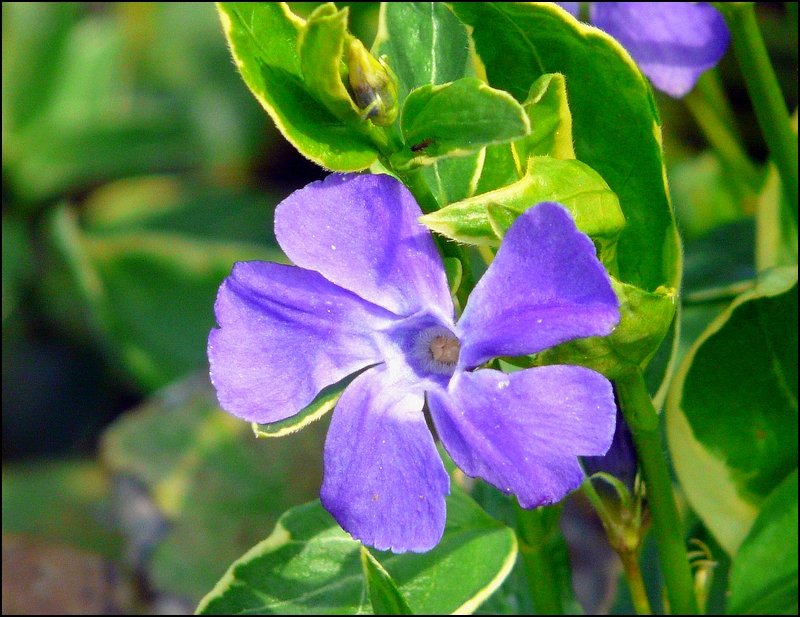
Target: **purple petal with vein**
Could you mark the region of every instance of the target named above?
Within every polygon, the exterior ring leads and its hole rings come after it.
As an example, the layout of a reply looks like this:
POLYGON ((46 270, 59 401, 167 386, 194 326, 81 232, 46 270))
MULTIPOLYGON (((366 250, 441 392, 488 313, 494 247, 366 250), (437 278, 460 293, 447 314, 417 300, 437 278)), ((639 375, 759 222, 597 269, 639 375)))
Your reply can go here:
POLYGON ((347 387, 334 412, 325 445, 324 460, 324 477, 321 493, 322 503, 344 529, 361 542, 381 550, 425 552, 441 540, 445 524, 445 497, 449 492, 449 479, 422 414, 423 398, 420 392, 412 392, 396 382, 384 367, 374 367, 361 374, 347 387))
POLYGON ((378 330, 386 326, 395 316, 334 285, 317 273, 291 266, 262 262, 242 262, 235 265, 231 274, 220 287, 215 307, 216 318, 220 327, 211 331, 208 346, 211 379, 216 389, 220 405, 227 411, 246 420, 262 423, 276 422, 296 414, 312 401, 321 390, 365 367, 383 361, 376 338, 378 330))
POLYGON ((528 508, 557 502, 580 485, 584 477, 577 455, 602 455, 608 450, 613 436, 616 410, 610 381, 590 369, 573 366, 544 366, 507 374, 489 369, 457 374, 446 393, 434 389, 428 393, 429 406, 438 433, 446 449, 456 464, 469 476, 481 477, 504 492, 516 494, 521 506, 528 508))
POLYGON ((276 208, 275 229, 277 240, 289 258, 297 265, 317 271, 332 282, 362 297, 399 315, 407 316, 424 308, 452 319, 453 307, 441 259, 428 230, 416 220, 423 214, 412 195, 400 182, 388 175, 346 175, 334 174, 322 181, 313 183, 289 196, 276 208))
POLYGON ((471 368, 497 356, 531 354, 571 339, 609 334, 619 319, 618 301, 610 283, 609 276, 596 256, 594 245, 589 238, 578 230, 566 209, 558 203, 543 202, 524 212, 509 229, 493 262, 473 291, 458 325, 463 339, 459 366, 471 368))

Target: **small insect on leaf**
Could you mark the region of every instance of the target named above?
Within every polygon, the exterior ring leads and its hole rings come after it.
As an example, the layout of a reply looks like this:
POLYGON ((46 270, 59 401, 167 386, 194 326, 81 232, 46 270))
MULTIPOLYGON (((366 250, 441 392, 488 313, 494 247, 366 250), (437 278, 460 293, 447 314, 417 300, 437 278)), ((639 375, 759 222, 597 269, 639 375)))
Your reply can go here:
POLYGON ((427 138, 422 141, 416 144, 411 146, 411 151, 415 153, 422 151, 432 145, 434 140, 430 138, 427 138))

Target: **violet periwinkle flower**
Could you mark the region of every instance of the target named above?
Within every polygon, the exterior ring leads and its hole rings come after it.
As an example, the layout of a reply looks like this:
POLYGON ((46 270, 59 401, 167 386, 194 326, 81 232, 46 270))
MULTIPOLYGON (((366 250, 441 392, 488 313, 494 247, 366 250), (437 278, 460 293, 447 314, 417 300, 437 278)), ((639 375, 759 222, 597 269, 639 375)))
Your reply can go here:
POLYGON ((449 479, 422 411, 426 400, 438 435, 453 460, 467 475, 481 477, 529 508, 559 501, 585 478, 577 456, 605 454, 611 442, 615 423, 615 406, 610 381, 594 371, 578 366, 545 366, 509 373, 479 367, 496 357, 533 353, 574 338, 608 334, 619 320, 618 301, 589 238, 577 230, 568 212, 557 203, 541 203, 523 214, 508 231, 492 265, 477 284, 457 324, 442 261, 429 232, 418 220, 422 211, 403 184, 387 175, 335 174, 293 193, 276 208, 275 227, 278 242, 296 266, 262 262, 238 263, 220 288, 215 308, 219 328, 210 332, 208 351, 213 382, 223 409, 250 422, 273 423, 297 414, 325 388, 362 370, 346 387, 334 411, 325 443, 321 502, 345 530, 368 546, 396 551, 426 551, 438 543, 444 530, 449 479))
MULTIPOLYGON (((592 2, 590 6, 590 22, 615 37, 630 54, 641 70, 651 81, 656 88, 675 98, 681 98, 692 90, 702 73, 715 66, 726 52, 730 39, 730 34, 723 17, 710 3, 700 2, 592 2)), ((557 3, 577 17, 580 2, 557 3)))
MULTIPOLYGON (((605 472, 619 479, 633 495, 636 475, 638 470, 638 461, 632 434, 628 425, 618 407, 616 419, 616 426, 611 446, 605 455, 599 456, 583 457, 582 462, 585 472, 589 475, 599 472, 605 472)), ((611 492, 609 486, 602 481, 595 484, 601 492, 611 492)))

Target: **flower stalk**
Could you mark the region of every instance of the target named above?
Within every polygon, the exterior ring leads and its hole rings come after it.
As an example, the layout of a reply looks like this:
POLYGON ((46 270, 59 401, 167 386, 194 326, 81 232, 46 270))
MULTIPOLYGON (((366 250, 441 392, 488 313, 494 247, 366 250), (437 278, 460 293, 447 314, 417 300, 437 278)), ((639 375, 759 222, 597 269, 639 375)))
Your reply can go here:
POLYGON ((542 513, 539 509, 527 510, 517 506, 517 532, 520 554, 523 560, 529 591, 537 614, 565 614, 555 575, 555 567, 548 549, 547 534, 542 518, 542 513))
POLYGON ((641 504, 642 496, 637 484, 636 496, 632 498, 629 493, 620 494, 619 490, 626 490, 620 483, 617 491, 620 502, 616 512, 612 512, 595 488, 590 477, 582 484, 582 490, 600 518, 610 545, 620 558, 623 566, 623 571, 629 590, 634 609, 638 615, 651 615, 652 611, 640 567, 639 555, 643 533, 642 528, 642 511, 641 504))
POLYGON ((634 609, 638 615, 650 615, 652 612, 641 571, 638 552, 625 551, 618 553, 623 565, 623 571, 631 596, 634 609))
POLYGON ((734 50, 752 102, 757 120, 781 179, 785 196, 795 223, 798 219, 798 139, 792 130, 788 110, 756 20, 754 2, 720 2, 714 4, 724 15, 732 34, 734 50))
POLYGON ((737 184, 743 185, 746 192, 752 195, 760 189, 762 174, 753 163, 744 149, 734 127, 732 112, 716 75, 713 71, 708 71, 700 78, 696 87, 683 99, 687 107, 710 144, 737 184))
POLYGON ((616 384, 624 416, 631 429, 646 487, 647 495, 662 571, 666 584, 669 602, 674 614, 698 614, 698 606, 694 591, 694 583, 666 460, 663 454, 659 420, 640 370, 636 369, 618 378, 616 384))

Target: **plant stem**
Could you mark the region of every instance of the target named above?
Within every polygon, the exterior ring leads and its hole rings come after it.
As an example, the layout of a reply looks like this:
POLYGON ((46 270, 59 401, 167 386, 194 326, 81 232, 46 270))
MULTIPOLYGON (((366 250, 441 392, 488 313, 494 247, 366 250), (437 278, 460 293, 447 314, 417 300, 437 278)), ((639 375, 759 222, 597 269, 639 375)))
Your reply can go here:
MULTIPOLYGON (((696 88, 700 90, 703 96, 713 108, 716 113, 727 123, 732 127, 738 126, 732 106, 725 93, 719 73, 717 68, 709 70, 702 74, 697 83, 696 88)), ((737 138, 739 137, 738 131, 736 132, 737 138)), ((741 147, 741 139, 738 139, 740 145, 741 147)))
POLYGON ((753 194, 759 190, 761 182, 761 174, 752 162, 742 146, 734 127, 727 102, 715 78, 715 74, 709 71, 702 76, 697 85, 683 100, 692 115, 723 164, 729 171, 734 181, 744 185, 745 192, 753 194))
POLYGON ((746 84, 760 128, 782 181, 785 196, 796 225, 798 214, 798 140, 791 127, 789 113, 756 20, 754 2, 719 2, 714 5, 723 13, 731 31, 734 50, 746 84))
POLYGON ((626 551, 622 551, 618 553, 622 562, 624 575, 628 585, 635 611, 639 615, 651 615, 652 611, 641 571, 637 552, 626 551))
MULTIPOLYGON (((594 487, 591 478, 587 478, 582 485, 581 489, 594 508, 602 522, 610 545, 620 558, 623 565, 623 571, 628 585, 635 611, 640 615, 651 615, 652 611, 640 568, 638 555, 640 542, 639 520, 636 521, 635 543, 626 545, 626 529, 616 522, 619 518, 611 513, 594 487)), ((620 508, 625 507, 620 503, 620 508)))
POLYGON ((559 587, 554 572, 554 565, 549 554, 545 528, 543 524, 540 510, 526 510, 517 506, 517 533, 519 541, 519 548, 523 561, 536 614, 564 614, 559 587))
POLYGON ((646 487, 646 492, 653 523, 662 571, 672 612, 676 614, 697 614, 698 609, 694 591, 694 585, 680 521, 674 497, 666 460, 663 454, 658 416, 650 397, 641 371, 636 369, 617 379, 616 383, 624 416, 632 431, 646 487))

